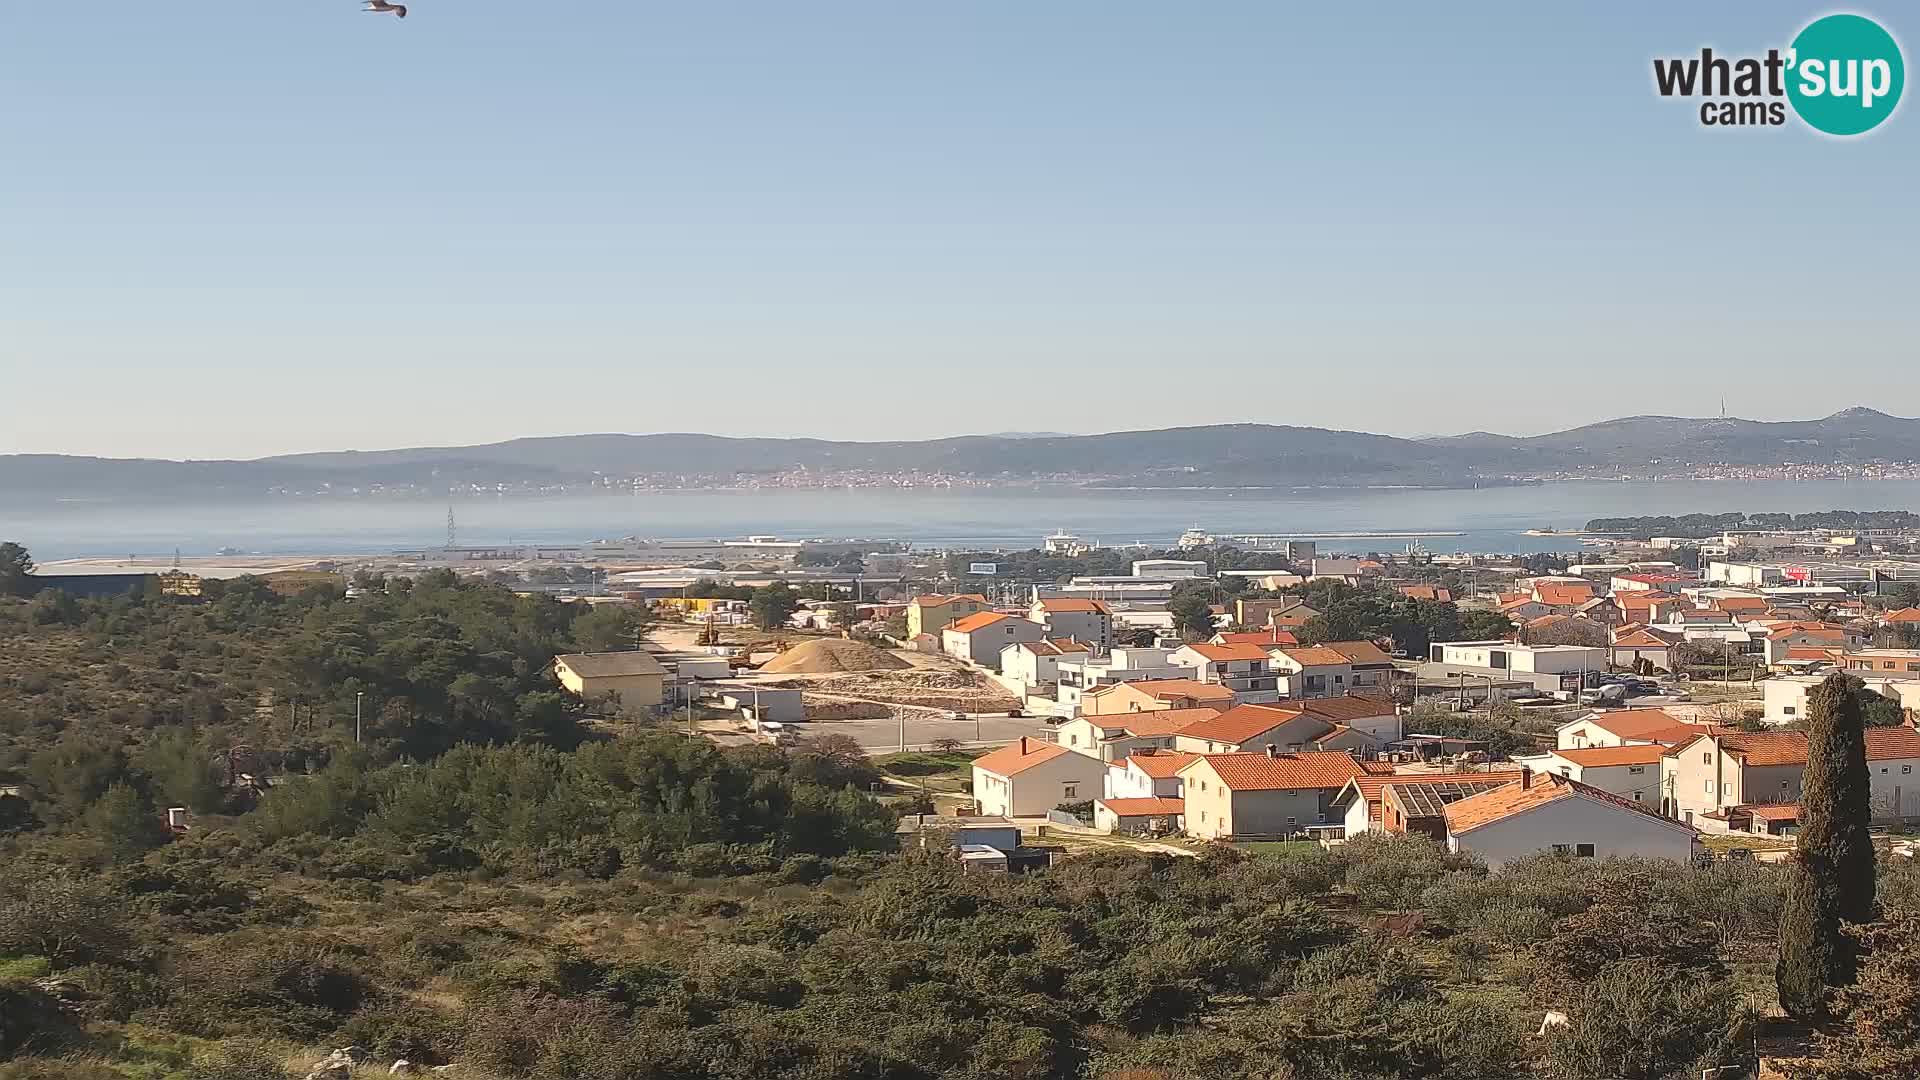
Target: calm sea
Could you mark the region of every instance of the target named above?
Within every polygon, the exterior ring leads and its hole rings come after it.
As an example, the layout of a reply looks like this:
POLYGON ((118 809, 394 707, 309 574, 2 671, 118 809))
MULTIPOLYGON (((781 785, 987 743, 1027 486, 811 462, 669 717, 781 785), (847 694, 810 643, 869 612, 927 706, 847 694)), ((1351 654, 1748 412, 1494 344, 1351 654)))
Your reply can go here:
MULTIPOLYGON (((1576 529, 1591 517, 1702 512, 1797 512, 1834 509, 1913 509, 1920 506, 1920 481, 1679 481, 1671 482, 1575 482, 1466 490, 1192 491, 987 490, 693 491, 441 501, 289 500, 199 505, 80 503, 0 508, 0 539, 24 542, 39 559, 167 554, 206 555, 226 547, 265 554, 364 554, 445 542, 448 505, 454 509, 460 543, 575 542, 598 538, 721 538, 765 533, 788 537, 892 537, 930 546, 1025 549, 1059 528, 1111 545, 1136 541, 1165 545, 1196 525, 1213 533, 1462 532, 1421 541, 1433 552, 1569 550, 1579 546, 1571 537, 1525 537, 1525 529, 1576 529)), ((1400 550, 1406 540, 1323 542, 1323 550, 1400 550)))

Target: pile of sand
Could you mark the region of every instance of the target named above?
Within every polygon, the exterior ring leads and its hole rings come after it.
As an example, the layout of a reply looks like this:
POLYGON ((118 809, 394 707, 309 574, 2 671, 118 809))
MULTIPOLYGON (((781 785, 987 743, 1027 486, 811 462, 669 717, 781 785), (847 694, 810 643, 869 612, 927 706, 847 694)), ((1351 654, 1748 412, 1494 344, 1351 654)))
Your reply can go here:
POLYGON ((876 647, 860 642, 843 639, 814 639, 789 649, 761 666, 760 671, 766 673, 810 674, 903 669, 911 666, 908 662, 876 647))

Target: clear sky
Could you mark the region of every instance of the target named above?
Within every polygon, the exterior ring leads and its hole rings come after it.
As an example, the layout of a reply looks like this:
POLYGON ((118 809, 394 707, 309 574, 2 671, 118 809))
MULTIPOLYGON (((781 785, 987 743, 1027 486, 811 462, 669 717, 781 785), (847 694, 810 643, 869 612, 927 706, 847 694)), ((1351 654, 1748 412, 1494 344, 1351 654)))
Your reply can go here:
MULTIPOLYGON (((1480 429, 1526 434, 1641 412, 1801 419, 1860 403, 1920 415, 1915 253, 1920 247, 1920 124, 1913 101, 1866 139, 1830 141, 1801 128, 1714 131, 1651 90, 1651 57, 1780 47, 1825 4, 1293 4, 1259 0, 871 0, 413 0, 407 21, 360 13, 357 0, 22 0, 0 6, 0 450, 199 457, 485 441, 530 434, 670 430, 884 439, 1012 430, 1093 431, 1251 420, 1422 435, 1480 429)), ((1920 14, 1864 7, 1902 38, 1913 66, 1920 14)))

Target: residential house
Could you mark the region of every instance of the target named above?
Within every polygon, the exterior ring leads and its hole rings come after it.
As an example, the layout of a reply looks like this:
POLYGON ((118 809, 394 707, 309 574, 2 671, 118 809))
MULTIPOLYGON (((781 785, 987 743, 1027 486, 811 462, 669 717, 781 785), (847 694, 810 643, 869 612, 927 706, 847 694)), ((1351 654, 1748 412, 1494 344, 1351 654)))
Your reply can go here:
POLYGON ((1608 654, 1610 666, 1638 671, 1674 671, 1674 648, 1685 640, 1683 634, 1661 630, 1638 624, 1629 624, 1614 631, 1608 654))
POLYGON ((1549 608, 1551 614, 1575 615, 1580 607, 1594 598, 1596 592, 1592 583, 1582 580, 1560 580, 1538 580, 1532 588, 1532 600, 1549 608))
POLYGON ((1233 691, 1237 703, 1275 702, 1281 696, 1267 650, 1257 645, 1218 645, 1195 642, 1172 652, 1169 662, 1193 670, 1196 681, 1225 687, 1233 691))
POLYGON ((1336 818, 1344 823, 1344 838, 1350 839, 1369 831, 1398 834, 1409 831, 1409 827, 1444 842, 1444 818, 1441 814, 1439 836, 1431 831, 1433 823, 1412 812, 1418 806, 1435 801, 1440 805, 1517 780, 1521 774, 1516 770, 1482 772, 1363 775, 1352 779, 1335 797, 1332 806, 1336 818), (1398 810, 1389 818, 1385 793, 1388 788, 1400 785, 1417 785, 1432 789, 1398 801, 1398 810))
POLYGON ((1606 669, 1607 648, 1564 645, 1530 645, 1499 640, 1437 643, 1432 644, 1430 658, 1434 663, 1515 677, 1523 675, 1565 676, 1606 669))
POLYGON ((1235 632, 1224 631, 1215 634, 1210 643, 1217 645, 1235 645, 1250 644, 1264 647, 1295 646, 1299 645, 1297 637, 1293 632, 1278 626, 1270 626, 1265 629, 1253 631, 1235 632))
POLYGON ((1325 752, 1269 753, 1202 755, 1181 768, 1185 832, 1195 837, 1225 839, 1234 837, 1293 836, 1306 826, 1327 824, 1331 819, 1331 800, 1353 778, 1366 772, 1350 754, 1325 752))
POLYGON ((1199 755, 1165 750, 1142 750, 1110 764, 1106 778, 1103 798, 1183 797, 1183 784, 1179 771, 1199 755))
MULTIPOLYGON (((1715 729, 1669 748, 1664 762, 1665 812, 1689 822, 1708 821, 1723 822, 1731 809, 1754 804, 1793 803, 1799 801, 1807 751, 1807 735, 1797 731, 1745 732, 1715 729)), ((1866 754, 1871 787, 1870 810, 1875 822, 1897 822, 1920 818, 1920 790, 1914 769, 1920 762, 1920 736, 1911 725, 1869 728, 1865 730, 1866 754)))
POLYGON ((553 672, 562 686, 589 701, 604 702, 616 700, 622 711, 656 710, 666 699, 667 670, 647 651, 635 651, 568 654, 556 656, 553 662, 553 672))
POLYGON ((1017 680, 1030 694, 1038 690, 1043 694, 1057 686, 1059 678, 1058 664, 1065 658, 1084 659, 1091 655, 1090 646, 1070 639, 1022 641, 1003 647, 999 668, 1002 674, 1017 680))
POLYGON ((1362 640, 1322 642, 1319 647, 1333 650, 1346 658, 1351 670, 1347 688, 1349 692, 1368 692, 1391 693, 1396 667, 1392 659, 1376 642, 1362 640))
POLYGON ((1576 614, 1594 621, 1608 627, 1618 627, 1625 622, 1621 607, 1610 596, 1597 596, 1576 608, 1576 614))
POLYGON ((1518 624, 1559 613, 1553 606, 1538 601, 1530 594, 1519 594, 1510 596, 1503 594, 1497 606, 1498 611, 1518 624))
POLYGON ((1443 586, 1428 584, 1399 585, 1396 590, 1400 595, 1410 600, 1449 603, 1453 602, 1453 596, 1450 590, 1443 586))
POLYGON ((1010 644, 1042 641, 1047 634, 1040 624, 1005 613, 986 611, 967 616, 954 622, 941 631, 942 651, 947 655, 999 671, 1003 650, 1010 644))
POLYGON ((1550 644, 1604 647, 1610 642, 1609 629, 1602 623, 1580 615, 1552 614, 1528 620, 1521 624, 1513 634, 1515 642, 1527 644, 1550 644))
POLYGON ((1768 624, 1764 645, 1768 665, 1780 664, 1790 659, 1794 649, 1806 648, 1821 649, 1844 649, 1851 643, 1846 627, 1833 624, 1796 621, 1768 624))
POLYGON ((1556 730, 1556 747, 1563 750, 1632 745, 1669 744, 1690 739, 1704 729, 1686 723, 1672 714, 1657 708, 1600 710, 1560 725, 1556 730))
POLYGON ((1077 712, 1084 694, 1100 687, 1123 682, 1186 677, 1191 671, 1169 663, 1172 649, 1123 647, 1114 649, 1104 656, 1093 656, 1077 659, 1062 657, 1057 666, 1058 673, 1057 702, 1077 712))
POLYGON ((909 602, 906 613, 908 638, 925 633, 937 635, 949 624, 964 617, 988 610, 989 604, 986 598, 979 594, 957 594, 953 595, 926 595, 915 597, 909 602))
POLYGON ((1687 606, 1683 598, 1656 591, 1645 590, 1641 591, 1616 592, 1608 598, 1619 611, 1621 620, 1626 623, 1651 624, 1662 621, 1669 613, 1687 606))
POLYGON ((1031 816, 1043 815, 1061 804, 1088 801, 1100 795, 1107 766, 1098 758, 1025 736, 973 761, 973 795, 981 815, 1031 816))
MULTIPOLYGON (((1763 693, 1763 722, 1770 726, 1785 726, 1805 718, 1808 714, 1810 693, 1828 676, 1822 674, 1804 675, 1775 675, 1759 682, 1763 693)), ((1887 698, 1909 711, 1920 710, 1920 680, 1910 676, 1854 671, 1849 673, 1861 678, 1866 688, 1887 698)))
POLYGON ((1202 683, 1192 679, 1170 678, 1118 683, 1100 687, 1084 694, 1079 701, 1085 715, 1098 715, 1170 709, 1185 709, 1205 707, 1230 708, 1234 702, 1234 692, 1223 686, 1202 683))
POLYGON ((1093 646, 1097 652, 1104 652, 1112 647, 1114 639, 1114 614, 1108 604, 1103 600, 1055 597, 1036 599, 1030 609, 1028 618, 1045 626, 1048 637, 1054 639, 1073 639, 1093 646))
POLYGON ((1663 762, 1668 746, 1658 743, 1630 744, 1554 750, 1541 754, 1514 758, 1517 762, 1535 770, 1573 779, 1652 808, 1661 807, 1663 762))
POLYGON ((1878 620, 1882 625, 1891 626, 1905 626, 1920 625, 1920 607, 1905 607, 1889 611, 1879 616, 1878 620))
MULTIPOLYGON (((1367 751, 1377 749, 1382 743, 1367 732, 1308 710, 1309 702, 1286 702, 1275 704, 1242 704, 1215 716, 1183 726, 1175 735, 1174 749, 1192 753, 1236 753, 1262 751, 1272 747, 1288 751, 1318 750, 1367 751)), ((1367 704, 1367 711, 1394 712, 1391 703, 1367 704)))
POLYGON ((1110 834, 1154 835, 1182 831, 1184 822, 1184 800, 1165 796, 1139 798, 1112 798, 1096 800, 1094 806, 1094 824, 1097 829, 1110 834))
POLYGON ((1444 809, 1448 850, 1476 854, 1492 869, 1540 852, 1592 858, 1631 856, 1690 861, 1699 838, 1692 825, 1664 817, 1651 808, 1567 777, 1523 772, 1520 780, 1449 803, 1444 809))
POLYGON ((1307 698, 1345 695, 1354 686, 1354 664, 1345 653, 1327 646, 1283 647, 1268 649, 1273 669, 1278 675, 1277 686, 1280 696, 1288 698, 1307 698))
POLYGON ((1763 595, 1742 593, 1726 593, 1710 596, 1707 601, 1709 608, 1731 614, 1737 621, 1748 621, 1765 617, 1772 607, 1771 602, 1763 595))
POLYGON ((1727 825, 1730 832, 1777 837, 1794 835, 1798 831, 1800 806, 1796 803, 1780 804, 1754 804, 1732 808, 1727 813, 1727 825))
POLYGON ((1635 573, 1615 576, 1610 580, 1610 590, 1617 598, 1620 594, 1635 592, 1659 592, 1677 595, 1685 588, 1699 583, 1697 578, 1675 574, 1635 573))
POLYGON ((1169 749, 1174 746, 1178 732, 1187 725, 1219 715, 1220 708, 1204 707, 1084 715, 1061 722, 1055 730, 1055 741, 1077 752, 1091 754, 1105 761, 1114 762, 1144 751, 1169 749))
POLYGON ((1904 649, 1861 649, 1848 652, 1844 658, 1844 667, 1848 672, 1861 678, 1910 679, 1920 679, 1920 650, 1904 649))

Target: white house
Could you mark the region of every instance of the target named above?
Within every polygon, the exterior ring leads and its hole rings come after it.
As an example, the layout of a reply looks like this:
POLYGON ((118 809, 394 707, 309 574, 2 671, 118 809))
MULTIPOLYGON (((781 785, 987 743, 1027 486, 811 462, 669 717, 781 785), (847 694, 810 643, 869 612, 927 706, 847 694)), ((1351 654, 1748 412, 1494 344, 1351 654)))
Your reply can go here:
POLYGON ((1598 710, 1560 725, 1556 730, 1556 748, 1577 749, 1591 747, 1610 747, 1634 744, 1667 743, 1689 739, 1698 732, 1676 716, 1657 708, 1598 710))
MULTIPOLYGON (((1670 747, 1663 763, 1663 786, 1668 793, 1664 811, 1685 821, 1720 821, 1734 808, 1754 805, 1793 803, 1800 799, 1807 754, 1807 739, 1803 732, 1782 730, 1750 733, 1712 729, 1689 741, 1670 747)), ((1865 737, 1873 821, 1908 821, 1920 818, 1920 734, 1912 726, 1867 727, 1865 737)))
POLYGON ((1443 664, 1533 674, 1570 674, 1607 668, 1607 648, 1555 645, 1526 645, 1500 640, 1483 641, 1438 643, 1432 646, 1431 661, 1443 664))
POLYGON ((1663 763, 1668 747, 1658 742, 1573 749, 1558 749, 1541 754, 1514 758, 1516 762, 1536 771, 1576 780, 1651 808, 1662 806, 1662 783, 1663 763))
POLYGON ((1062 657, 1056 666, 1058 674, 1057 700, 1061 705, 1078 709, 1085 694, 1100 687, 1120 683, 1150 680, 1183 678, 1191 674, 1190 670, 1170 663, 1171 649, 1149 648, 1114 648, 1103 658, 1087 657, 1078 659, 1062 657))
MULTIPOLYGON (((1826 679, 1827 675, 1775 675, 1761 681, 1764 703, 1763 721, 1770 726, 1784 726, 1807 717, 1809 694, 1826 679)), ((1920 680, 1909 678, 1879 678, 1865 671, 1849 672, 1862 679, 1865 687, 1911 710, 1920 709, 1920 680)))
POLYGON ((1197 755, 1168 750, 1141 750, 1109 765, 1103 794, 1104 798, 1121 798, 1182 797, 1183 788, 1179 771, 1197 755))
POLYGON ((1020 682, 1029 692, 1058 685, 1058 664, 1065 658, 1082 659, 1090 655, 1090 647, 1077 641, 1061 640, 1023 641, 1008 645, 1001 650, 1000 669, 1003 674, 1020 682))
POLYGON ((1071 639, 1093 646, 1095 652, 1105 652, 1113 645, 1114 615, 1110 606, 1103 600, 1072 598, 1041 598, 1035 600, 1029 611, 1030 620, 1044 625, 1048 637, 1055 640, 1071 639))
POLYGON ((1179 730, 1189 725, 1218 715, 1221 709, 1208 707, 1082 715, 1063 722, 1055 729, 1055 741, 1073 751, 1093 755, 1104 761, 1118 761, 1143 750, 1172 748, 1179 730))
POLYGON ((1345 653, 1327 646, 1297 647, 1280 646, 1268 649, 1280 696, 1288 698, 1313 698, 1346 695, 1356 684, 1354 663, 1345 653))
POLYGON ((1684 861, 1692 859, 1699 833, 1689 824, 1662 816, 1654 809, 1566 777, 1525 772, 1518 781, 1449 804, 1444 808, 1448 850, 1476 854, 1493 870, 1534 853, 1549 852, 1577 857, 1639 856, 1684 861))
POLYGON ((954 621, 941 631, 942 652, 998 671, 1005 646, 1025 641, 1039 641, 1045 638, 1045 630, 1039 623, 998 612, 979 612, 954 621))
POLYGON ((1225 645, 1193 643, 1172 652, 1169 662, 1192 670, 1194 679, 1207 684, 1224 686, 1234 692, 1236 701, 1245 705, 1278 701, 1281 696, 1267 650, 1253 644, 1225 645))
POLYGON ((1099 758, 1074 752, 1060 745, 1023 737, 973 761, 973 793, 981 815, 1039 816, 1063 803, 1084 802, 1101 795, 1107 767, 1099 758))

